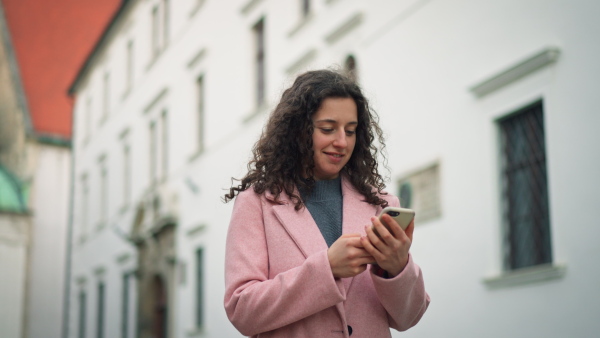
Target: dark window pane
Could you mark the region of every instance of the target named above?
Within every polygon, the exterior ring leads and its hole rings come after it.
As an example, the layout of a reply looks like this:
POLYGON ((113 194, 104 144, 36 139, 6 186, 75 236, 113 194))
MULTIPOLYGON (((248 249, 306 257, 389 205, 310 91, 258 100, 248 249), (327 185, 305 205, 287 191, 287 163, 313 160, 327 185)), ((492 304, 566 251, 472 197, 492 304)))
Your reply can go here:
POLYGON ((505 206, 504 210, 508 233, 507 240, 507 251, 506 264, 509 269, 515 269, 552 262, 551 250, 548 195, 547 184, 543 115, 543 107, 541 101, 507 118, 500 121, 501 135, 503 150, 503 181, 505 206))

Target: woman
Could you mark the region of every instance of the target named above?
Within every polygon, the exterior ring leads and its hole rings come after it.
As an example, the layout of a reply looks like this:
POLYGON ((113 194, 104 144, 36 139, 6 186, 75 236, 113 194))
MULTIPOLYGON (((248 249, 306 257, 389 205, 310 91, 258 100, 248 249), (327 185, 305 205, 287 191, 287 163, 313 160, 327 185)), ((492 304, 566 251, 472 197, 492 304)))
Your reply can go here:
POLYGON ((414 326, 420 319, 429 303, 420 268, 413 261, 409 253, 414 225, 410 225, 404 232, 390 216, 382 217, 390 231, 375 217, 386 205, 399 206, 398 199, 382 191, 384 184, 377 165, 377 149, 373 143, 376 135, 383 146, 383 136, 376 119, 360 89, 354 82, 333 71, 321 70, 304 73, 284 93, 253 150, 254 157, 248 165, 248 172, 239 185, 231 188, 224 200, 229 201, 237 196, 229 227, 226 250, 226 282, 225 309, 230 320, 242 334, 257 337, 391 337, 389 327, 402 331, 414 326))

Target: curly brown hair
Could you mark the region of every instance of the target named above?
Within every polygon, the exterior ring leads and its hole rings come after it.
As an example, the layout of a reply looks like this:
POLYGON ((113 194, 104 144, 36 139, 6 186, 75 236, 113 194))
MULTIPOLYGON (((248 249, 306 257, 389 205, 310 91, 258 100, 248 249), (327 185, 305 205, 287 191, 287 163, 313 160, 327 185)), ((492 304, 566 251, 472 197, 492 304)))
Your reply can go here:
POLYGON ((237 186, 232 186, 224 197, 225 202, 232 200, 239 193, 251 187, 258 195, 268 191, 275 197, 275 202, 279 202, 280 193, 285 192, 295 205, 296 211, 305 206, 295 187, 308 191, 314 187, 314 157, 312 136, 314 129, 312 118, 326 98, 352 98, 357 106, 358 123, 356 131, 356 144, 350 159, 342 170, 357 191, 365 197, 364 201, 374 205, 387 206, 387 201, 380 197, 385 187, 384 180, 378 170, 377 156, 380 151, 374 143, 376 136, 381 148, 381 155, 386 162, 384 150, 385 146, 383 134, 378 124, 378 116, 369 106, 368 101, 356 83, 340 73, 330 70, 318 70, 307 72, 297 77, 293 85, 284 92, 279 103, 270 116, 260 138, 253 148, 253 159, 247 164, 248 172, 237 186))

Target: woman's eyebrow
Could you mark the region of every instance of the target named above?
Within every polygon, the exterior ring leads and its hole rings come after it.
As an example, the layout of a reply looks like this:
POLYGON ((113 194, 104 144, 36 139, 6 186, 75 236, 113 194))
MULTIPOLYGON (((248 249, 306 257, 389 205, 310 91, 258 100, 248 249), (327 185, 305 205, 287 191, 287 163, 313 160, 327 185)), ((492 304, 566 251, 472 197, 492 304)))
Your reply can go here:
MULTIPOLYGON (((318 120, 313 123, 338 123, 338 121, 331 119, 321 119, 323 120, 318 120)), ((347 125, 357 125, 358 123, 357 121, 354 121, 347 123, 347 125)))

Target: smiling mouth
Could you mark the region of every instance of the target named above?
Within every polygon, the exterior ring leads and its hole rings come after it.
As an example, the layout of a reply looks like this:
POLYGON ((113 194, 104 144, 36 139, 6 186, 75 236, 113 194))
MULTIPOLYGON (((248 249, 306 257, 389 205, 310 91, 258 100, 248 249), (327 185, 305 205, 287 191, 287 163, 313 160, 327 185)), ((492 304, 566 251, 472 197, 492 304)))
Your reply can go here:
POLYGON ((344 157, 344 154, 332 153, 325 152, 326 155, 332 156, 337 158, 341 158, 344 157))

